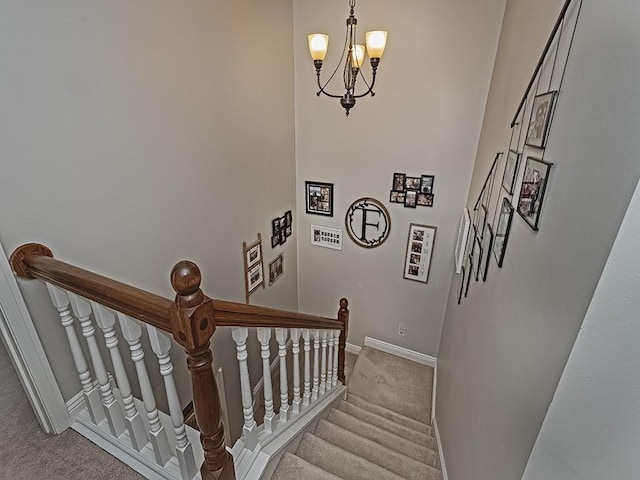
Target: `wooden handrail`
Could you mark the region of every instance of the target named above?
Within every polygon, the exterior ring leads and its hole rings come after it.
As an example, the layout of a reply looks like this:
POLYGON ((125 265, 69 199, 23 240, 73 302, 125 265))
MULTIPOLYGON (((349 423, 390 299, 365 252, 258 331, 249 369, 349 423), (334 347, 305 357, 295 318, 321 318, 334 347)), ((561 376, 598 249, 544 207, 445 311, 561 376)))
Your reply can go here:
POLYGON ((342 297, 336 320, 322 317, 213 299, 206 296, 200 288, 201 280, 200 270, 193 262, 182 261, 175 265, 171 273, 171 284, 177 295, 173 301, 55 259, 50 249, 41 244, 31 243, 17 248, 10 257, 10 263, 16 276, 26 279, 39 279, 130 316, 172 334, 174 338, 184 349, 187 356, 187 366, 191 373, 195 414, 201 434, 200 438, 204 453, 204 462, 200 469, 202 480, 234 480, 235 476, 233 459, 225 447, 219 395, 212 365, 211 339, 217 326, 238 327, 264 327, 326 329, 340 330, 338 375, 341 382, 345 383, 344 372, 345 350, 349 318, 348 301, 342 297))
MULTIPOLYGON (((17 248, 12 255, 10 261, 15 274, 20 278, 39 279, 121 312, 169 333, 173 333, 169 317, 169 309, 174 302, 166 298, 55 259, 50 249, 40 244, 30 243, 17 248)), ((277 309, 221 300, 212 300, 216 325, 228 327, 263 327, 329 329, 345 330, 343 324, 334 319, 277 309)))

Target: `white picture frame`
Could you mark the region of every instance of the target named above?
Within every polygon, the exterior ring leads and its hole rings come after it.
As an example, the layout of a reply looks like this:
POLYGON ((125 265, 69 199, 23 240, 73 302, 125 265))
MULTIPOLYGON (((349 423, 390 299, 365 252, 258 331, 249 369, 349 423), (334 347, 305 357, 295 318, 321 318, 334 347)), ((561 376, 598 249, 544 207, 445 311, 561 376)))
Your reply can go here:
POLYGON ((471 222, 469 211, 465 206, 462 212, 460 220, 454 253, 455 269, 458 274, 462 273, 462 268, 465 258, 465 253, 471 222))
POLYGON ((423 283, 428 283, 429 274, 437 227, 433 226, 415 224, 411 223, 409 229, 404 268, 403 278, 423 283))

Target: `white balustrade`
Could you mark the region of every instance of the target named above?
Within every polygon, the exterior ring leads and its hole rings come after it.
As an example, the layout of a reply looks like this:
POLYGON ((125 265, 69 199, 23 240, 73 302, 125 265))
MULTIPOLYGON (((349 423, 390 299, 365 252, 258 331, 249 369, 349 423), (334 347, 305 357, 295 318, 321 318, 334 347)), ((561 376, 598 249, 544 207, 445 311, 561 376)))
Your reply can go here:
POLYGON ((313 346, 314 350, 313 363, 313 378, 312 397, 312 401, 318 400, 319 394, 319 385, 320 367, 319 363, 320 335, 320 330, 312 330, 312 336, 314 341, 313 346))
POLYGON ((57 287, 47 284, 48 290, 53 303, 58 311, 60 319, 65 331, 71 351, 75 367, 82 387, 85 403, 87 407, 91 422, 97 425, 106 418, 104 410, 99 393, 93 382, 86 359, 83 352, 73 325, 74 321, 74 317, 71 313, 70 301, 67 292, 57 287))
POLYGON ((333 364, 332 385, 337 387, 338 381, 338 374, 339 352, 339 343, 340 331, 338 330, 333 331, 334 343, 334 360, 333 364))
POLYGON ((332 380, 333 368, 333 350, 334 346, 333 333, 332 329, 327 331, 327 342, 328 346, 327 357, 327 370, 326 391, 330 391, 333 386, 332 380))
POLYGON ((124 407, 124 424, 129 433, 130 440, 133 447, 136 451, 141 451, 148 442, 146 435, 142 418, 136 407, 130 384, 118 346, 119 342, 115 329, 115 313, 109 309, 93 301, 91 303, 96 321, 96 323, 103 333, 106 346, 110 354, 114 370, 115 379, 124 407))
POLYGON ((183 415, 173 375, 173 365, 170 356, 171 341, 169 337, 151 325, 146 325, 151 346, 159 361, 160 372, 164 380, 170 415, 174 429, 176 440, 176 455, 180 468, 183 480, 192 480, 198 471, 195 462, 192 446, 187 436, 183 415))
POLYGON ((244 419, 243 436, 246 448, 253 451, 257 445, 258 441, 257 432, 257 426, 254 418, 252 393, 248 368, 247 361, 248 354, 247 353, 246 341, 248 336, 248 328, 232 328, 232 338, 236 344, 237 356, 239 365, 243 412, 244 419))
POLYGON ((274 410, 273 405, 273 395, 271 374, 270 365, 270 350, 269 343, 271 336, 271 329, 270 328, 257 328, 257 336, 261 346, 261 355, 263 366, 263 379, 264 405, 265 409, 264 424, 264 428, 265 432, 270 433, 273 431, 274 410))
POLYGON ((303 341, 304 357, 304 384, 303 403, 303 407, 307 407, 310 405, 311 395, 311 372, 310 357, 311 343, 310 345, 311 331, 308 329, 303 329, 302 332, 303 341))
POLYGON ((125 428, 122 412, 119 405, 116 400, 112 391, 110 382, 95 335, 95 328, 91 319, 92 309, 90 303, 80 296, 70 292, 68 293, 72 309, 81 326, 82 333, 86 340, 94 371, 98 382, 103 405, 108 424, 112 435, 117 438, 124 432, 125 428))
POLYGON ((151 384, 144 362, 144 352, 140 343, 142 332, 141 326, 134 320, 124 314, 118 312, 117 314, 124 337, 130 346, 131 358, 134 362, 142 396, 143 403, 145 408, 150 427, 149 433, 156 460, 159 465, 165 466, 172 456, 169 447, 168 439, 165 430, 160 421, 151 384))
POLYGON ((289 419, 288 379, 287 376, 286 353, 286 346, 288 330, 285 328, 276 328, 275 330, 277 343, 278 343, 280 378, 280 402, 279 419, 282 423, 286 423, 289 419))
POLYGON ((320 330, 321 346, 321 378, 320 382, 319 395, 322 396, 326 393, 327 366, 327 330, 320 330))
POLYGON ((300 342, 301 330, 298 328, 292 328, 290 331, 290 337, 292 341, 293 369, 293 392, 292 411, 292 415, 296 415, 300 413, 301 403, 301 390, 300 385, 301 381, 300 376, 300 342))

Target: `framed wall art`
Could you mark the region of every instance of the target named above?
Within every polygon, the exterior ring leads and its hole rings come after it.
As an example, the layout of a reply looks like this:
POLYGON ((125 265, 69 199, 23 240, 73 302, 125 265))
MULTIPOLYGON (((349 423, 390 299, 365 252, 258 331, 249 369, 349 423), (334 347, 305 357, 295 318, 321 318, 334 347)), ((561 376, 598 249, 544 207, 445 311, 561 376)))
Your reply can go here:
POLYGON ((418 206, 433 207, 434 201, 433 186, 434 188, 435 175, 422 175, 419 177, 408 176, 404 173, 393 173, 392 190, 390 191, 389 202, 402 204, 407 208, 415 208, 418 206))
POLYGON ((502 182, 502 187, 510 194, 508 195, 513 195, 516 181, 520 157, 520 154, 513 150, 509 150, 506 161, 502 182))
POLYGON ((420 189, 420 193, 429 194, 433 194, 434 175, 422 175, 421 178, 420 189))
POLYGON ((546 93, 538 95, 534 98, 529 125, 525 141, 525 145, 540 148, 545 148, 555 100, 558 92, 556 91, 551 91, 546 93))
POLYGON ((269 264, 269 286, 273 285, 283 274, 283 255, 282 253, 269 264))
POLYGON ((461 302, 464 290, 465 282, 465 268, 463 264, 459 273, 461 273, 459 280, 458 302, 458 304, 461 304, 461 302))
POLYGON ((305 183, 306 199, 306 213, 309 214, 323 215, 331 217, 333 216, 333 184, 320 182, 306 181, 305 183))
POLYGON ((413 224, 412 222, 409 228, 403 278, 424 283, 428 283, 429 272, 437 227, 433 226, 413 224))
POLYGON ((278 245, 284 245, 288 237, 292 235, 292 211, 288 210, 284 215, 284 216, 276 218, 272 220, 272 230, 271 245, 273 249, 278 245))
POLYGON ((260 286, 264 287, 263 262, 261 235, 262 234, 258 233, 258 239, 254 242, 248 245, 244 241, 243 245, 244 273, 245 283, 246 303, 248 304, 252 292, 260 286))
POLYGON ((405 207, 416 208, 417 204, 417 200, 418 192, 417 190, 405 190, 405 194, 404 205, 405 207))
POLYGON ((405 198, 405 192, 403 191, 393 191, 393 189, 390 193, 390 203, 399 203, 404 204, 405 198))
POLYGON ((487 210, 486 205, 482 204, 478 207, 477 216, 477 222, 476 226, 477 228, 476 235, 482 240, 484 232, 484 227, 486 222, 487 216, 487 210))
POLYGON ((490 252, 492 251, 494 236, 493 230, 491 225, 488 222, 485 227, 485 231, 483 237, 483 247, 484 257, 482 261, 482 266, 481 270, 482 274, 482 279, 486 282, 491 257, 490 252))
POLYGON ((462 212, 459 224, 454 253, 454 256, 456 273, 461 273, 465 256, 465 252, 471 223, 468 209, 465 207, 462 212))
POLYGON ((404 191, 404 186, 405 182, 406 174, 402 173, 393 173, 392 191, 400 192, 404 191))
POLYGON ((494 233, 493 252, 499 267, 502 267, 508 239, 510 231, 514 209, 509 200, 505 197, 504 197, 501 204, 496 229, 494 233))
POLYGON ((524 175, 521 186, 517 209, 519 214, 535 232, 538 230, 538 226, 549 174, 552 164, 532 157, 528 157, 526 162, 524 175))
POLYGON ((345 224, 347 232, 352 241, 358 245, 365 248, 374 248, 380 246, 389 236, 391 225, 390 216, 387 210, 381 202, 372 198, 364 197, 353 202, 348 209, 345 218, 345 224))
POLYGON ((475 274, 475 280, 478 281, 480 277, 482 261, 483 257, 483 249, 481 239, 478 235, 475 240, 475 243, 473 251, 473 262, 475 274))
POLYGON ((468 297, 469 286, 471 282, 474 267, 473 262, 473 260, 471 254, 467 254, 466 278, 465 289, 464 295, 466 299, 467 295, 468 297))

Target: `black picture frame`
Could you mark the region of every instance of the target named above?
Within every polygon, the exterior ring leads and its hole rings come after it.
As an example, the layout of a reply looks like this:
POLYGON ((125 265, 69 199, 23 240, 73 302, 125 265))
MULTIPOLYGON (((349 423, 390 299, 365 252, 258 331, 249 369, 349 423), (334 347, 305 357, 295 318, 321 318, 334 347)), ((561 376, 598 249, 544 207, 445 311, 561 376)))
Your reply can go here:
POLYGON ((288 227, 292 226, 292 212, 293 211, 289 210, 285 213, 285 226, 288 227))
POLYGON ((392 190, 397 192, 401 192, 404 191, 406 174, 404 173, 394 173, 393 175, 392 190))
POLYGON ((476 218, 477 222, 476 226, 477 228, 476 232, 478 237, 482 240, 484 233, 484 227, 486 223, 488 212, 486 206, 482 203, 478 208, 476 218))
POLYGON ((420 193, 429 194, 433 194, 433 189, 435 177, 434 175, 421 175, 421 177, 420 190, 419 188, 420 193))
POLYGON ((489 252, 492 251, 494 235, 493 230, 491 224, 487 222, 485 228, 485 232, 483 236, 483 249, 485 253, 485 256, 482 263, 482 278, 485 283, 488 275, 488 270, 491 256, 489 252))
POLYGON ((333 197, 334 185, 331 183, 312 181, 305 181, 306 212, 308 214, 322 215, 324 216, 333 217, 333 197))
POLYGON ((465 285, 465 273, 466 275, 465 268, 464 264, 461 268, 460 277, 460 283, 458 295, 458 305, 462 304, 461 303, 462 298, 465 285))
POLYGON ((425 193, 418 193, 417 198, 417 205, 420 206, 433 207, 434 199, 434 194, 430 193, 429 194, 425 193))
POLYGON ((279 245, 280 243, 280 238, 279 234, 271 237, 271 245, 272 249, 279 245))
POLYGON ((473 263, 475 267, 474 272, 475 270, 475 280, 478 281, 480 277, 480 275, 482 268, 483 251, 482 242, 480 237, 476 237, 475 242, 473 253, 473 263))
POLYGON ((493 250, 498 267, 502 268, 512 221, 514 208, 508 198, 504 197, 501 205, 496 228, 494 233, 493 250))
POLYGON ((557 97, 558 90, 536 95, 534 99, 530 119, 525 140, 525 145, 543 149, 545 148, 552 118, 555 101, 557 97))
POLYGON ((418 191, 416 190, 406 190, 404 193, 404 206, 407 207, 412 208, 416 208, 417 204, 417 199, 418 191))
POLYGON ((517 209, 518 213, 534 231, 538 231, 540 216, 546 191, 549 175, 552 164, 536 158, 529 156, 526 161, 525 170, 519 194, 517 209))
POLYGON ((396 191, 392 190, 390 193, 390 197, 389 199, 390 203, 399 203, 404 204, 405 195, 405 191, 396 191))
POLYGON ((284 254, 282 253, 277 257, 273 261, 269 263, 269 286, 273 285, 284 273, 283 268, 284 259, 284 254))
POLYGON ((513 195, 520 161, 521 154, 513 150, 509 150, 506 160, 504 172, 503 173, 502 186, 509 195, 513 195))
POLYGON ((471 254, 469 254, 468 257, 468 262, 467 277, 464 294, 465 298, 468 296, 469 286, 470 284, 474 266, 473 267, 473 262, 471 254))
POLYGON ((415 177, 405 176, 404 191, 410 190, 414 190, 419 191, 421 183, 421 177, 415 177))

